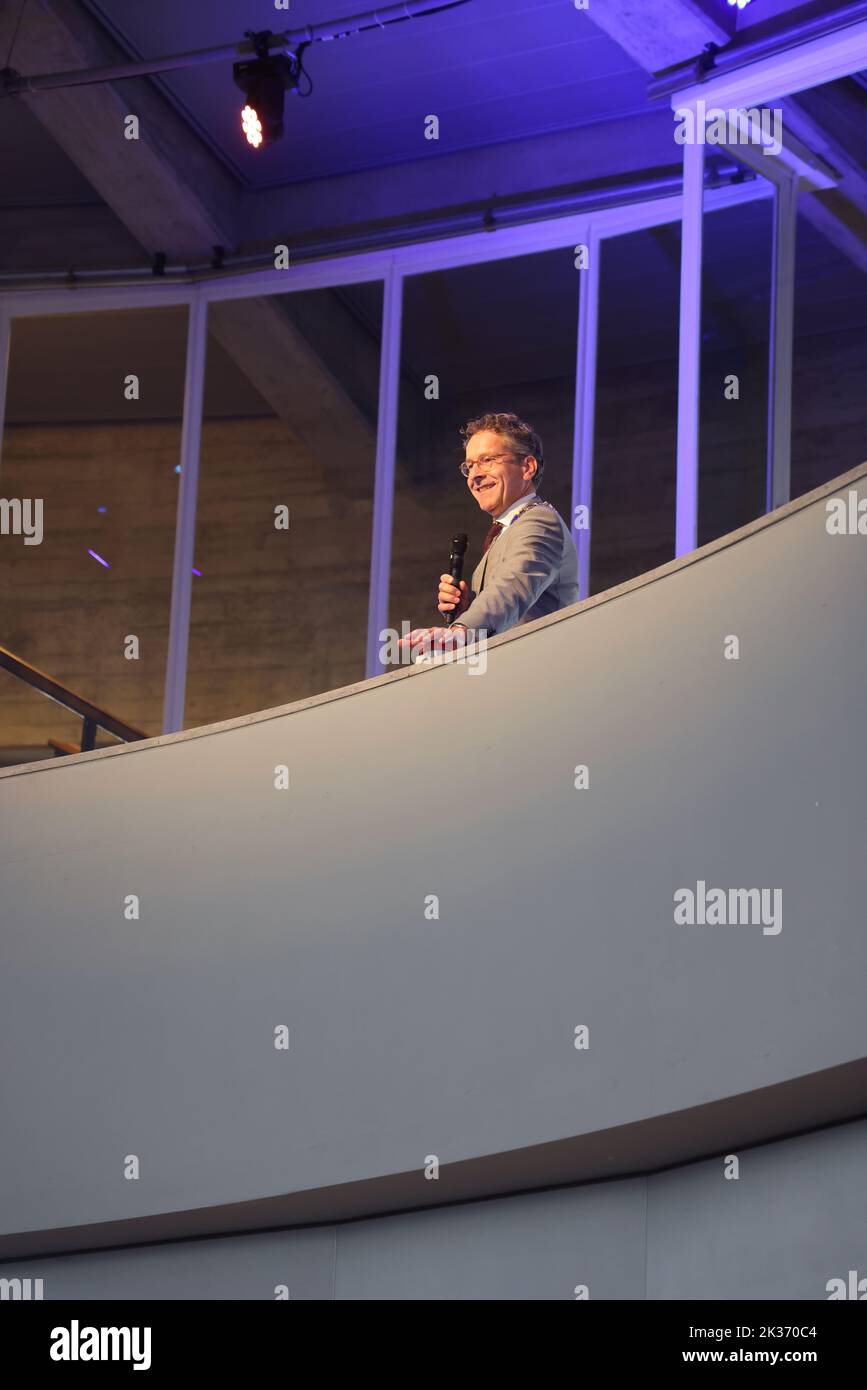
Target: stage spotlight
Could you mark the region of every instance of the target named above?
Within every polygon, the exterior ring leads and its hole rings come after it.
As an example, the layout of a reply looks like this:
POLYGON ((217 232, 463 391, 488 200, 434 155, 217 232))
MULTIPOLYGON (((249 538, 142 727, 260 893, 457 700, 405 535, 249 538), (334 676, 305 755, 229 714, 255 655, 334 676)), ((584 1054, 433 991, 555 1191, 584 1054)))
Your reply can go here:
POLYGON ((284 96, 287 90, 298 92, 302 76, 307 79, 308 89, 299 95, 309 95, 312 85, 303 65, 303 50, 308 44, 301 44, 296 54, 271 54, 268 50, 268 42, 273 37, 267 30, 258 35, 248 31, 247 36, 255 43, 257 55, 255 59, 235 63, 233 67, 233 79, 246 98, 241 114, 242 131, 249 144, 256 149, 280 139, 283 133, 284 96))
POLYGON ((261 122, 255 109, 248 105, 243 108, 241 115, 243 132, 249 144, 256 147, 263 143, 263 130, 261 122))

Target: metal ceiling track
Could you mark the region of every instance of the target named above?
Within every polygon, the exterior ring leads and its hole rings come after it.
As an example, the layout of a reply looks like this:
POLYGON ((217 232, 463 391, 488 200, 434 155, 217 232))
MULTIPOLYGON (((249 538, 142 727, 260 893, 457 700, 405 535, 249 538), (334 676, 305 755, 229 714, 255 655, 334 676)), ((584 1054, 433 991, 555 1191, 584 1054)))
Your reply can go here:
MULTIPOLYGON (((527 198, 504 199, 485 208, 454 209, 412 220, 399 227, 393 225, 349 230, 344 234, 290 246, 293 264, 413 244, 421 241, 503 229, 543 219, 553 219, 675 196, 682 191, 682 173, 673 170, 645 178, 613 181, 605 187, 551 191, 527 198)), ((118 286, 139 284, 152 280, 190 283, 231 278, 273 266, 274 254, 272 248, 262 252, 224 256, 195 264, 174 265, 164 262, 119 268, 61 269, 50 271, 0 272, 0 289, 28 289, 52 286, 118 286)), ((706 169, 705 190, 754 180, 758 176, 732 159, 721 157, 706 169)))
MULTIPOLYGON (((257 51, 254 39, 246 38, 239 42, 164 57, 96 68, 27 76, 8 69, 0 72, 0 95, 14 95, 122 80, 161 73, 219 61, 227 61, 249 56, 257 51)), ((333 41, 403 21, 453 9, 466 4, 469 0, 401 0, 401 2, 362 13, 284 33, 267 35, 267 48, 275 52, 293 52, 302 44, 333 41)))

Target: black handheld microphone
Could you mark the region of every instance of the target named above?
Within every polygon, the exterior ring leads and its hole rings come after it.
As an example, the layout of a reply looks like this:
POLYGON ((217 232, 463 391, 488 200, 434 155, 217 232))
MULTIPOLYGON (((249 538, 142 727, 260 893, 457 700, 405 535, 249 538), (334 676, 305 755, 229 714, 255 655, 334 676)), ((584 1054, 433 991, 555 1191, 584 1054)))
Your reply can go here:
MULTIPOLYGON (((451 551, 449 563, 449 571, 454 584, 459 588, 462 576, 464 556, 468 545, 468 535, 464 533, 458 533, 453 536, 451 544, 451 551)), ((446 626, 451 626, 457 615, 457 607, 443 617, 446 626)))

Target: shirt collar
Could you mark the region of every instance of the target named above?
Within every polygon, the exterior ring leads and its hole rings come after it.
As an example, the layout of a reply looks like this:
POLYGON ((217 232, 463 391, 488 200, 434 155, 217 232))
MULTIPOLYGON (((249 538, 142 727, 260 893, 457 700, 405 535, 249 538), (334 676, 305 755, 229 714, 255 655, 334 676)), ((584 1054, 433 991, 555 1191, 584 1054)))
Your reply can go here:
POLYGON ((519 498, 502 514, 494 520, 504 527, 510 525, 518 511, 532 499, 537 496, 534 491, 519 498))

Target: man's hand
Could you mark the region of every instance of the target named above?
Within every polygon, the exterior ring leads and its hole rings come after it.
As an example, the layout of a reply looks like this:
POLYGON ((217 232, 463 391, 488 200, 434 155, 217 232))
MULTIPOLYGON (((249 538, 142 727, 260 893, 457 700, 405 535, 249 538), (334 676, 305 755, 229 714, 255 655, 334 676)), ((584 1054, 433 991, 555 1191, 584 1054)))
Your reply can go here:
POLYGON ((460 580, 460 587, 456 586, 450 574, 446 573, 441 575, 437 603, 438 609, 445 615, 453 612, 456 618, 469 607, 470 599, 468 587, 465 580, 460 580))
POLYGON ((467 629, 462 625, 456 624, 452 627, 435 627, 414 629, 405 637, 399 638, 398 647, 409 647, 416 655, 427 654, 433 651, 443 651, 454 650, 465 645, 467 640, 467 629))

